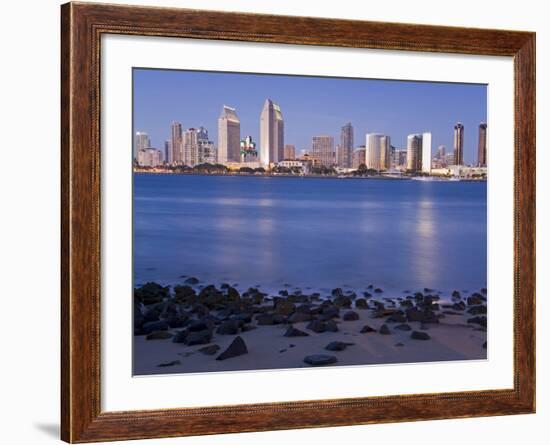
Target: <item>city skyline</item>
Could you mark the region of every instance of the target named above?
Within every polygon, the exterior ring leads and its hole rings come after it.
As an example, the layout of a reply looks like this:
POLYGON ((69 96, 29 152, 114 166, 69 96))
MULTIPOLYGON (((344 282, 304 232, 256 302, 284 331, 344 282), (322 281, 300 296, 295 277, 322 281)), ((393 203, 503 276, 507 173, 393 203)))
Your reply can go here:
POLYGON ((295 146, 297 152, 311 149, 312 138, 320 134, 339 140, 342 127, 351 121, 356 136, 354 150, 359 146, 367 133, 380 133, 389 135, 396 149, 406 149, 408 134, 430 132, 434 141, 433 146, 445 145, 448 150, 453 148, 453 129, 458 121, 464 124, 464 164, 476 164, 478 152, 478 129, 481 122, 486 122, 486 85, 316 77, 162 70, 134 69, 134 129, 147 133, 151 141, 151 146, 163 150, 165 140, 170 139, 170 122, 178 121, 184 129, 203 126, 210 131, 212 140, 218 143, 218 134, 214 134, 223 104, 230 104, 235 108, 240 120, 241 136, 251 135, 254 140, 261 141, 259 118, 267 97, 284 111, 284 142, 295 146), (375 100, 384 96, 382 103, 375 100), (172 100, 180 96, 183 100, 172 100))

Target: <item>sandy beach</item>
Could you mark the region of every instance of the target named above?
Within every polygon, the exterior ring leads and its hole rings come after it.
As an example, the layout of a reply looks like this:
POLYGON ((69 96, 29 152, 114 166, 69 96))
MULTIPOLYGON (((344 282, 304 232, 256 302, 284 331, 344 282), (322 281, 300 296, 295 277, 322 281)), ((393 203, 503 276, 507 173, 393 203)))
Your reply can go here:
POLYGON ((187 302, 178 294, 149 307, 163 308, 157 320, 143 323, 134 337, 134 375, 211 372, 311 367, 304 361, 307 357, 322 355, 330 358, 327 366, 365 365, 437 361, 486 359, 486 317, 486 298, 477 292, 469 296, 442 296, 419 293, 396 297, 374 295, 366 290, 367 298, 336 288, 331 297, 320 298, 316 295, 293 295, 274 297, 262 293, 254 289, 242 294, 209 286, 197 291, 186 285, 187 302), (228 349, 238 354, 222 360, 218 358, 228 349), (292 328, 297 329, 301 336, 286 336, 292 328), (236 340, 240 349, 231 344, 236 340), (306 321, 291 321, 306 317, 306 321), (169 327, 175 323, 182 326, 169 327))

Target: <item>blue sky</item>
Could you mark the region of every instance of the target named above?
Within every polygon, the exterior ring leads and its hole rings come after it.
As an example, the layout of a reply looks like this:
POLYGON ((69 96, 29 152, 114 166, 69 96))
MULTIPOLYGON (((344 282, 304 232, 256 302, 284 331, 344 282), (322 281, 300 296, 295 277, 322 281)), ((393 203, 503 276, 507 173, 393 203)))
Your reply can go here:
POLYGON ((338 144, 341 126, 350 121, 355 128, 355 146, 364 145, 366 132, 378 132, 390 135, 393 146, 405 149, 407 134, 431 131, 433 135, 432 145, 434 153, 438 145, 445 145, 448 152, 453 146, 453 125, 460 120, 465 126, 464 159, 467 164, 477 160, 477 139, 479 122, 487 120, 486 85, 400 81, 296 76, 147 69, 134 69, 134 131, 144 131, 150 134, 152 146, 163 149, 165 140, 169 138, 171 121, 181 122, 184 128, 203 126, 207 128, 211 139, 217 144, 217 120, 223 104, 235 107, 241 122, 241 137, 251 135, 255 141, 259 141, 259 118, 264 100, 268 97, 280 105, 285 123, 285 143, 295 144, 298 152, 311 147, 311 138, 316 135, 332 135, 338 144))

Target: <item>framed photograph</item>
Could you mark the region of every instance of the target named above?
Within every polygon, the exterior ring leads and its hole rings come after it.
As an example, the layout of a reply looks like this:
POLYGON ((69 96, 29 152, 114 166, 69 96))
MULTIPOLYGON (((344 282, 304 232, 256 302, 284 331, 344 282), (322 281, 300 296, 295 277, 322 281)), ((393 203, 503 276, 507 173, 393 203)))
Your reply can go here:
POLYGON ((527 413, 535 412, 535 33, 525 32, 110 5, 69 3, 62 6, 62 439, 70 443, 527 413))

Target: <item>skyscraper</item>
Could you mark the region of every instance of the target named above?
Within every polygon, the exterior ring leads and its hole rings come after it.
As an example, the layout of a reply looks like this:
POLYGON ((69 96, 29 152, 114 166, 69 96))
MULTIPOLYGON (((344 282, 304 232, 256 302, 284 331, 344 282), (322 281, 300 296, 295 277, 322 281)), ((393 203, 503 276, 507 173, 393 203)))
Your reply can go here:
POLYGON ((240 158, 240 121, 236 113, 236 109, 224 105, 218 121, 218 162, 222 163, 229 162, 239 162, 240 158))
POLYGON ((421 170, 422 166, 422 135, 418 134, 412 134, 407 136, 407 170, 414 172, 421 170))
POLYGON ((151 144, 150 143, 150 139, 147 132, 141 132, 137 131, 135 135, 134 157, 134 159, 137 159, 137 156, 140 150, 144 150, 148 148, 150 148, 151 144))
POLYGON ((454 165, 464 165, 463 156, 464 132, 464 126, 459 121, 454 127, 454 165))
POLYGON ((487 124, 483 121, 479 126, 478 152, 478 166, 483 167, 487 167, 487 124))
POLYGON ((284 159, 284 121, 280 107, 270 99, 266 99, 260 117, 260 161, 265 165, 278 162, 284 159))
POLYGON ((183 133, 183 164, 190 166, 195 166, 198 162, 198 131, 194 128, 190 128, 183 133))
POLYGON ((423 173, 431 173, 432 151, 432 135, 429 131, 422 134, 422 161, 421 159, 422 164, 421 168, 423 173))
POLYGON ((316 160, 322 165, 327 167, 331 167, 334 163, 334 140, 332 136, 314 136, 312 139, 312 147, 311 156, 316 160))
POLYGON ((164 146, 164 160, 166 164, 171 164, 173 163, 172 156, 172 145, 171 140, 166 140, 164 146))
POLYGON ((291 144, 285 144, 284 149, 284 159, 287 160, 292 160, 296 159, 296 152, 295 145, 291 144))
POLYGON ((341 128, 339 149, 337 152, 337 164, 341 167, 348 168, 352 168, 353 149, 354 143, 354 134, 353 127, 351 123, 347 123, 341 128))
POLYGON ((197 131, 197 164, 208 163, 217 163, 217 153, 213 142, 209 140, 208 132, 205 128, 201 126, 197 131))
POLYGON ((183 164, 183 149, 182 142, 183 144, 182 135, 182 124, 178 122, 173 122, 171 126, 171 136, 172 158, 172 164, 183 164))
POLYGON ((386 135, 378 133, 368 133, 366 136, 366 165, 368 169, 383 170, 388 170, 391 166, 391 145, 390 137, 386 135))

